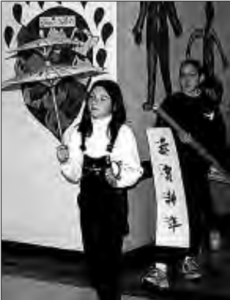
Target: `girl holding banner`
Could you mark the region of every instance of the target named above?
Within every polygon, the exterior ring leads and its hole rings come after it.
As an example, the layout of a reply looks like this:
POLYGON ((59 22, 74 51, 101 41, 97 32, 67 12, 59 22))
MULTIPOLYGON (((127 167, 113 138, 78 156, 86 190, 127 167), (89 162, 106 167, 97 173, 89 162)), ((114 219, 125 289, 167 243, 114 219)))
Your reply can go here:
MULTIPOLYGON (((200 63, 195 60, 190 59, 182 62, 179 76, 181 91, 173 94, 165 99, 159 110, 159 115, 156 126, 161 127, 171 127, 177 150, 182 177, 182 186, 178 187, 178 183, 174 188, 175 193, 170 195, 166 200, 171 200, 172 206, 176 206, 176 203, 179 197, 179 191, 185 191, 185 208, 187 212, 189 229, 187 233, 189 242, 188 247, 188 252, 180 265, 180 270, 187 279, 196 279, 202 277, 197 259, 199 253, 210 249, 210 235, 216 228, 215 216, 213 212, 211 195, 210 194, 208 178, 207 174, 210 167, 210 157, 216 158, 216 162, 224 163, 223 159, 225 150, 225 128, 223 120, 219 110, 204 91, 200 89, 202 74, 200 63), (200 153, 194 147, 190 147, 195 140, 197 145, 201 145, 209 151, 200 153), (169 116, 171 121, 170 123, 165 116, 169 116), (160 114, 160 110, 165 113, 160 114)), ((159 264, 157 263, 155 267, 151 268, 143 280, 162 289, 169 287, 168 269, 166 264, 159 264)), ((166 150, 170 151, 170 142, 167 144, 167 134, 158 140, 158 149, 167 156, 166 150)), ((174 233, 180 228, 186 228, 186 217, 182 220, 179 215, 175 215, 173 220, 176 220, 174 233)), ((168 166, 167 172, 168 178, 173 182, 173 166, 168 166), (169 170, 172 176, 169 178, 169 170)), ((173 245, 164 241, 164 246, 170 247, 173 245)), ((152 160, 154 177, 157 177, 154 171, 154 161, 152 160)), ((164 130, 167 128, 156 128, 155 130, 164 130)), ((152 139, 149 131, 148 135, 149 141, 152 139)), ((158 229, 156 235, 156 243, 158 240, 158 229)), ((160 189, 156 185, 156 192, 160 189)), ((170 235, 168 235, 168 242, 170 242, 170 235)), ((162 205, 156 201, 159 207, 162 205)), ((177 248, 182 246, 178 243, 177 248)), ((186 234, 186 229, 183 233, 180 234, 186 234)))

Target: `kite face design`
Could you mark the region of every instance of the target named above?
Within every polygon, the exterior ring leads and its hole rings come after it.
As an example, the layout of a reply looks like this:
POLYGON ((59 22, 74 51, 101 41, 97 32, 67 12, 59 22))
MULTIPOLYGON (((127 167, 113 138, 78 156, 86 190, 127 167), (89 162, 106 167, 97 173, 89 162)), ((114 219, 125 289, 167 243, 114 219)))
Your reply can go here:
MULTIPOLYGON (((34 18, 26 25, 23 24, 23 9, 28 8, 32 4, 28 1, 24 4, 14 4, 12 8, 13 17, 18 24, 22 25, 17 35, 17 46, 13 49, 9 46, 15 34, 14 30, 11 26, 7 26, 4 33, 5 41, 9 49, 10 58, 16 58, 14 69, 15 71, 15 77, 3 83, 3 90, 11 90, 19 87, 22 91, 24 101, 30 113, 57 138, 61 141, 63 133, 78 115, 86 96, 87 85, 92 77, 103 73, 107 58, 106 43, 113 33, 113 28, 112 24, 108 22, 101 26, 101 36, 93 35, 87 22, 84 15, 66 7, 65 8, 59 0, 60 5, 46 10, 41 13, 34 18), (95 47, 101 39, 105 45, 95 51, 95 47)), ((98 27, 102 21, 105 13, 104 8, 100 7, 95 9, 93 17, 94 26, 98 27)), ((45 4, 41 0, 38 4, 43 11, 45 4)), ((87 2, 81 2, 84 11, 87 7, 87 2)))

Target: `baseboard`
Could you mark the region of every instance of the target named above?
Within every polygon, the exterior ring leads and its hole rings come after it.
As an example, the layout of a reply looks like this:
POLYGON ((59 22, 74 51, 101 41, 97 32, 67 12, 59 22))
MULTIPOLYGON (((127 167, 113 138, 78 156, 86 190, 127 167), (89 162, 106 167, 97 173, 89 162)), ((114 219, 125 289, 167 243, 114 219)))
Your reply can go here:
MULTIPOLYGON (((68 265, 73 263, 82 262, 84 259, 84 252, 57 248, 31 244, 13 241, 2 240, 2 264, 6 265, 13 262, 17 265, 17 262, 23 263, 23 261, 30 259, 30 261, 34 260, 35 261, 37 260, 50 261, 68 265)), ((149 264, 156 260, 159 261, 163 261, 168 260, 168 258, 176 257, 185 255, 185 249, 175 249, 164 247, 156 247, 154 243, 146 245, 123 253, 123 261, 124 265, 132 266, 133 265, 137 266, 149 264)))
POLYGON ((2 243, 2 254, 3 264, 4 262, 4 258, 9 257, 21 257, 21 258, 29 256, 31 257, 35 257, 39 256, 40 258, 45 257, 51 257, 52 259, 61 260, 61 261, 66 260, 71 260, 82 259, 84 255, 83 252, 79 251, 69 250, 52 247, 38 245, 27 243, 12 241, 7 240, 3 240, 2 243))
POLYGON ((87 275, 86 266, 84 258, 84 252, 69 250, 37 245, 4 240, 2 243, 2 274, 5 275, 25 277, 32 278, 36 280, 51 282, 57 282, 63 284, 75 285, 80 287, 89 286, 89 281, 87 275))

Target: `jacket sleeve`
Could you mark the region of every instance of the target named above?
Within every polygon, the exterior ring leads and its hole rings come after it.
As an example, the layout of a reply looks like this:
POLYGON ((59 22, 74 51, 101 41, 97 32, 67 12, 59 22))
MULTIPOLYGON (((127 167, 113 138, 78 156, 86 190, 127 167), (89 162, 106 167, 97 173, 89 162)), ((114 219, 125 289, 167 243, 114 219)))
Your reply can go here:
POLYGON ((82 174, 83 154, 81 148, 80 150, 81 141, 81 137, 79 132, 78 132, 76 126, 69 131, 65 132, 64 137, 64 144, 68 146, 69 152, 69 158, 66 162, 61 164, 61 172, 65 179, 71 183, 76 184, 78 184, 80 180, 82 174))
POLYGON ((111 161, 116 163, 119 167, 119 177, 117 180, 117 188, 127 188, 132 186, 136 184, 141 177, 143 173, 143 169, 141 165, 136 140, 134 134, 131 129, 127 125, 123 125, 120 129, 113 151, 111 155, 111 161))

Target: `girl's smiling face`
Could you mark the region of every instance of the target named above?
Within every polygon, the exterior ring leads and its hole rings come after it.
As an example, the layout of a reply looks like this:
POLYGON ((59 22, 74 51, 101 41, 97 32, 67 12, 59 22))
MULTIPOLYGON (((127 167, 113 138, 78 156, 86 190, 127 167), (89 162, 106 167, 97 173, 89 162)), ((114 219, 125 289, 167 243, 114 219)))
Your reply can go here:
POLYGON ((200 81, 200 76, 198 71, 196 67, 189 63, 187 64, 185 64, 181 70, 180 75, 180 83, 182 92, 189 95, 195 93, 199 87, 200 81))
POLYGON ((107 92, 105 88, 101 86, 97 86, 95 87, 94 87, 90 94, 88 101, 88 105, 90 113, 92 118, 97 119, 103 118, 108 116, 111 114, 112 110, 112 100, 110 96, 107 92))

